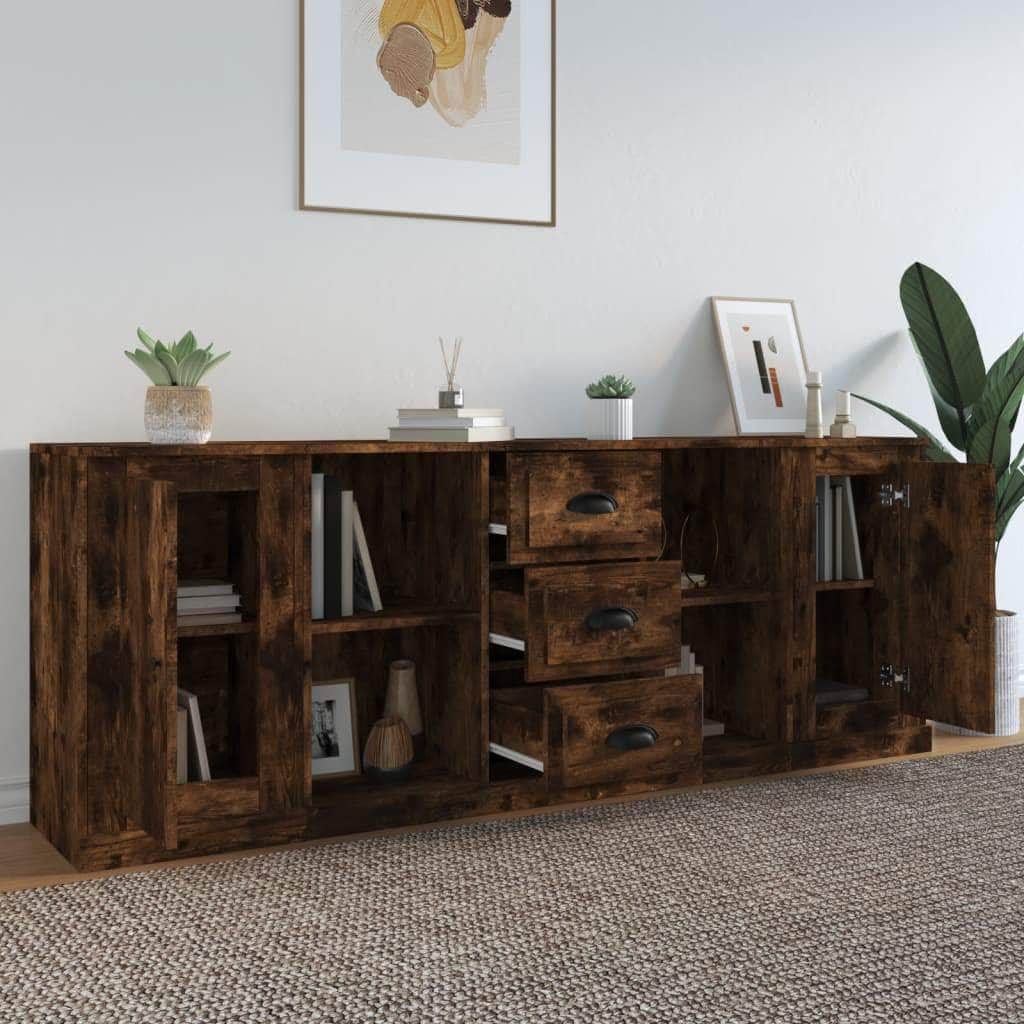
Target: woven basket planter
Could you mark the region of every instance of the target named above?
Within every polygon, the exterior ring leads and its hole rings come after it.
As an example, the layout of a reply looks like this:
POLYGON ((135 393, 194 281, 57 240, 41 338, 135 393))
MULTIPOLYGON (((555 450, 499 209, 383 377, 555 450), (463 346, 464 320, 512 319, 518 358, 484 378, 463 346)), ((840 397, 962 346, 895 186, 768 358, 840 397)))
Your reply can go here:
POLYGON ((147 389, 144 416, 145 429, 148 440, 155 444, 206 444, 212 435, 213 416, 212 398, 208 387, 151 386, 147 389))
POLYGON ((1013 612, 997 611, 995 620, 996 682, 995 730, 992 734, 978 732, 942 723, 932 723, 936 728, 945 733, 956 735, 973 736, 991 735, 1000 736, 1014 736, 1020 731, 1020 673, 1018 615, 1013 612))

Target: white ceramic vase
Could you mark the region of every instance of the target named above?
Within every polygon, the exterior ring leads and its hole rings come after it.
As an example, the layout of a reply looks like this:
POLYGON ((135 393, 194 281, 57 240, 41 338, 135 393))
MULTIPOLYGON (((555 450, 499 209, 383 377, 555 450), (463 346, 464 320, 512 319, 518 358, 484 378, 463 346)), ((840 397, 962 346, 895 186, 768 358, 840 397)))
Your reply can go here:
POLYGON ((144 413, 144 424, 148 440, 155 444, 206 444, 212 435, 213 410, 211 393, 207 387, 152 386, 147 389, 144 413))
POLYGON ((592 440, 633 440, 633 398, 612 398, 610 399, 587 399, 587 437, 592 440))
POLYGON ((995 621, 996 684, 995 729, 991 734, 978 732, 942 723, 932 723, 936 728, 945 733, 956 735, 973 736, 993 735, 998 736, 1014 736, 1020 731, 1020 670, 1018 636, 1018 616, 1015 612, 997 611, 995 621))

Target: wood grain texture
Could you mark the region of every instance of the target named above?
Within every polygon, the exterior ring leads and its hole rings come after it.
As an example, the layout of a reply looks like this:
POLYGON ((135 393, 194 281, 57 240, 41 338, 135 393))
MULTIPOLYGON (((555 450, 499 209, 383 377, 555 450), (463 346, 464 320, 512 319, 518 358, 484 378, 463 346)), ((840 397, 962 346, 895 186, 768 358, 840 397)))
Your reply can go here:
POLYGON ((948 463, 905 462, 905 479, 911 487, 911 507, 901 509, 904 546, 902 605, 904 612, 904 660, 911 671, 910 690, 900 695, 904 712, 983 732, 992 732, 995 722, 995 484, 992 466, 948 463))
POLYGON ((647 672, 678 664, 681 613, 678 564, 646 562, 528 569, 525 574, 526 632, 526 680, 532 682, 627 672, 647 672), (633 628, 596 631, 586 623, 591 612, 615 607, 629 609, 637 616, 633 628))
POLYGON ((614 683, 552 687, 547 689, 545 711, 549 759, 545 767, 549 785, 555 789, 674 776, 684 775, 688 783, 701 781, 701 676, 675 676, 614 683), (613 731, 641 725, 654 731, 657 738, 653 746, 623 751, 608 745, 613 731))
POLYGON ((657 557, 662 547, 661 488, 661 458, 657 452, 615 453, 596 452, 586 455, 560 453, 513 456, 508 459, 508 560, 510 564, 534 564, 540 562, 657 557), (609 514, 586 514, 569 510, 566 505, 575 497, 587 493, 609 494, 618 506, 609 514))
POLYGON ((793 769, 820 767, 881 757, 890 757, 928 752, 931 748, 931 726, 918 725, 907 728, 897 728, 880 732, 846 733, 815 741, 794 744, 792 748, 792 765, 793 769))
POLYGON ((31 605, 30 609, 31 821, 68 859, 76 860, 87 825, 86 695, 87 691, 87 461, 34 453, 30 459, 31 530, 30 535, 31 605))
POLYGON ((259 460, 254 457, 227 457, 183 458, 171 456, 152 457, 135 456, 128 459, 128 475, 136 478, 167 481, 175 483, 178 493, 201 492, 207 494, 238 491, 256 491, 259 485, 259 460))
POLYGON ((127 634, 133 689, 138 692, 141 741, 141 792, 142 827, 165 849, 177 848, 176 806, 174 799, 176 776, 177 641, 176 632, 177 546, 177 496, 175 486, 165 481, 131 478, 127 482, 126 569, 128 629, 127 634))

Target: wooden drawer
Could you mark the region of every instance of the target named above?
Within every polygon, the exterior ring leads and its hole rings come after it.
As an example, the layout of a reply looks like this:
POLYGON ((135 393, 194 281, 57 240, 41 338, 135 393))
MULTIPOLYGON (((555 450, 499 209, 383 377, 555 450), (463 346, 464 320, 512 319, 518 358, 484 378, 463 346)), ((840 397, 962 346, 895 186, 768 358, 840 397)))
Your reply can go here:
POLYGON ((495 518, 504 518, 508 539, 508 562, 517 565, 547 562, 656 557, 662 549, 661 476, 661 454, 656 452, 595 452, 579 453, 540 453, 509 456, 507 480, 497 481, 491 501, 495 518))
POLYGON ((648 562, 527 569, 523 574, 523 590, 502 590, 497 580, 492 588, 490 633, 501 642, 515 641, 525 651, 525 681, 534 682, 655 670, 679 663, 681 628, 680 570, 678 562, 648 562))
POLYGON ((542 688, 528 687, 491 691, 490 738, 492 751, 545 773, 549 787, 563 789, 609 783, 660 780, 667 784, 690 784, 700 782, 702 736, 702 677, 696 675, 627 680, 542 688))

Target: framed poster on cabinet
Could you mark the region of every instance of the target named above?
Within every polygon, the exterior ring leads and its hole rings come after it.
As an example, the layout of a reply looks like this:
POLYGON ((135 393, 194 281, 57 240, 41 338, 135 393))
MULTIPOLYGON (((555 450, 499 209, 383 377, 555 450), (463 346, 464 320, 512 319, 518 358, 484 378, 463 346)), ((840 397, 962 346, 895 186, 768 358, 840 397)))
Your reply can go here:
POLYGON ((301 209, 553 226, 555 217, 555 0, 301 0, 301 116, 300 203, 301 209))

